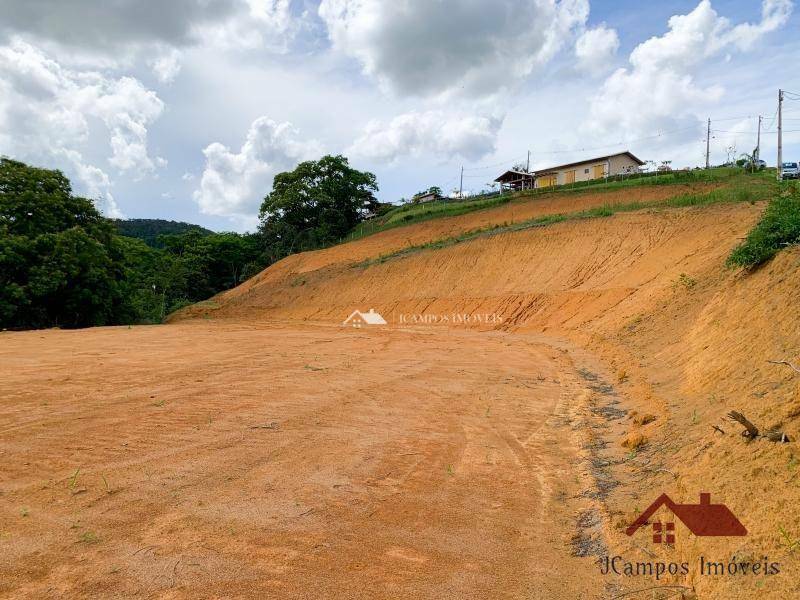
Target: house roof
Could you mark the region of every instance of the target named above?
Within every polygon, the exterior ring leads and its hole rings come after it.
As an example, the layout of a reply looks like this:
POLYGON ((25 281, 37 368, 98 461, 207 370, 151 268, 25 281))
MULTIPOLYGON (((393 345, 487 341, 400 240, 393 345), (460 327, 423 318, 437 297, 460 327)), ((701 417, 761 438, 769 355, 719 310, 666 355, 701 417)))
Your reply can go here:
POLYGON ((701 494, 701 504, 676 504, 666 494, 662 494, 626 530, 627 535, 633 535, 641 526, 645 525, 653 514, 662 506, 666 506, 694 534, 700 536, 743 536, 747 534, 746 528, 724 504, 710 504, 710 494, 701 494))
POLYGON ((372 325, 386 325, 387 323, 380 314, 371 309, 367 312, 362 312, 356 309, 344 322, 345 324, 349 322, 357 316, 362 318, 365 323, 372 325))
POLYGON ((565 164, 554 166, 540 171, 536 171, 536 176, 548 174, 553 171, 556 171, 575 166, 588 163, 595 163, 600 161, 604 161, 617 156, 626 155, 630 157, 635 162, 641 166, 646 163, 628 151, 618 153, 588 159, 565 164))
POLYGON ((533 179, 535 174, 522 171, 512 170, 508 170, 502 174, 497 178, 493 181, 503 183, 511 181, 519 181, 527 179, 533 179))

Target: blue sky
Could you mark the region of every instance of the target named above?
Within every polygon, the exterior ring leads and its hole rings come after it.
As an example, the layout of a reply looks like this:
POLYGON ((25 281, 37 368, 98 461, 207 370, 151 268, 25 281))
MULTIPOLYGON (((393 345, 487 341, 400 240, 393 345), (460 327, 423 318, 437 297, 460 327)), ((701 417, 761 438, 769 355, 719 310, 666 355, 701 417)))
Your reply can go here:
MULTIPOLYGON (((258 208, 276 173, 324 153, 345 153, 356 167, 377 173, 382 201, 398 201, 434 184, 451 191, 464 165, 466 190, 476 191, 532 151, 534 168, 625 149, 653 161, 672 160, 675 167, 702 165, 706 117, 713 118, 712 161, 753 149, 757 114, 766 116, 761 157, 775 163, 774 113, 778 86, 799 93, 800 19, 791 0, 646 3, 579 0, 409 0, 401 4, 369 0, 175 0, 166 7, 143 12, 135 1, 85 0, 80 11, 57 0, 36 2, 0 0, 0 10, 9 17, 0 26, 0 154, 65 171, 79 193, 93 197, 106 214, 186 220, 218 230, 248 230, 256 226, 258 208)), ((786 104, 785 156, 800 159, 800 100, 786 104)))

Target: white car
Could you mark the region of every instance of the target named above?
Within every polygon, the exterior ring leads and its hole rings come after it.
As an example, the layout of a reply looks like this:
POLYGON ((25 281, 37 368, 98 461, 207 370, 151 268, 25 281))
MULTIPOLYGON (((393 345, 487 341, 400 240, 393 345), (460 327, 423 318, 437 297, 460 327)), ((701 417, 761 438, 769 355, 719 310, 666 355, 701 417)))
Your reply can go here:
POLYGON ((800 178, 800 169, 797 162, 783 162, 781 170, 781 177, 784 179, 796 179, 800 178))

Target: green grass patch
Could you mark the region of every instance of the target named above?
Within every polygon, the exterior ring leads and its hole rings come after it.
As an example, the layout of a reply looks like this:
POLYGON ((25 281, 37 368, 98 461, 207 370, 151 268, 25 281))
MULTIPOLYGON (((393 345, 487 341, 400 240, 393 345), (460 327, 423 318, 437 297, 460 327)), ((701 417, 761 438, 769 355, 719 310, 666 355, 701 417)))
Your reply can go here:
POLYGON ((355 264, 354 267, 365 267, 425 250, 436 250, 482 237, 553 225, 560 222, 609 217, 618 213, 632 212, 645 209, 655 210, 694 207, 725 203, 753 202, 768 198, 777 188, 777 183, 759 174, 751 175, 739 175, 728 180, 728 185, 708 192, 685 193, 657 202, 647 202, 639 201, 607 205, 568 213, 559 213, 537 217, 512 224, 498 224, 461 233, 457 235, 406 248, 355 264))
POLYGON ((735 167, 718 167, 706 170, 678 171, 663 173, 647 173, 614 177, 609 179, 587 181, 553 187, 507 193, 500 196, 496 195, 479 197, 465 201, 451 200, 420 204, 407 204, 397 207, 380 217, 359 224, 342 242, 353 241, 385 230, 439 218, 453 217, 490 208, 516 200, 527 201, 537 197, 590 192, 606 192, 610 193, 635 187, 660 185, 688 185, 702 183, 731 183, 746 177, 751 181, 759 180, 768 181, 774 179, 774 172, 765 171, 760 173, 746 175, 743 169, 735 167))
POLYGON ((512 197, 511 193, 503 196, 463 201, 441 201, 422 204, 409 204, 397 207, 381 217, 359 224, 344 241, 352 241, 376 233, 397 227, 409 225, 433 219, 458 216, 508 203, 512 197))
POLYGON ((781 250, 791 245, 800 244, 800 193, 796 186, 791 186, 771 200, 760 220, 750 232, 744 242, 734 249, 727 260, 728 266, 751 269, 763 264, 771 259, 781 250))

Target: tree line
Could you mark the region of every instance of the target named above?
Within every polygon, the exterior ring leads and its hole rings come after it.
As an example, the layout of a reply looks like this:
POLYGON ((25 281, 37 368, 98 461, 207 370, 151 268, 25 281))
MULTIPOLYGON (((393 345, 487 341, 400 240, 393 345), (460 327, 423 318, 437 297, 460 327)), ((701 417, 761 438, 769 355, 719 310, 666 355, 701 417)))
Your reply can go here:
POLYGON ((188 304, 203 300, 238 284, 289 254, 332 245, 345 237, 359 222, 390 207, 379 203, 373 195, 379 190, 374 174, 353 169, 344 156, 325 156, 319 160, 300 163, 293 171, 278 174, 261 207, 259 229, 253 234, 215 233, 194 226, 166 227, 171 232, 162 234, 159 221, 117 222, 102 217, 91 200, 74 195, 70 182, 60 171, 33 167, 7 158, 0 159, 0 329, 63 328, 161 322, 166 315, 188 304))

